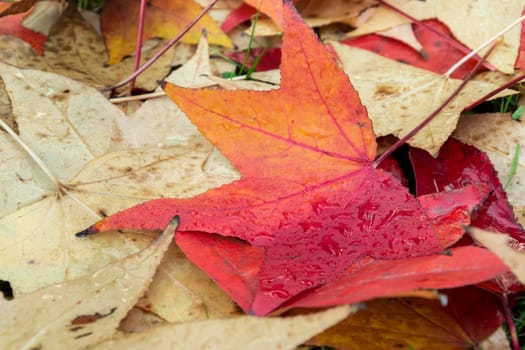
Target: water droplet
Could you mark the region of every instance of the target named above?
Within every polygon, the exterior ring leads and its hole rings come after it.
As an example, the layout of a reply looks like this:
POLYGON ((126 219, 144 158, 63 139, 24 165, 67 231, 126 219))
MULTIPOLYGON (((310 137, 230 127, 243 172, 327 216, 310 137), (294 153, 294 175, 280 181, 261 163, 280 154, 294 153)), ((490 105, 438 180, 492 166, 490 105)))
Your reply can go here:
POLYGON ((257 233, 253 239, 253 245, 264 246, 272 245, 275 239, 275 235, 269 232, 263 231, 258 233, 257 233))
POLYGON ((318 230, 322 228, 322 224, 319 222, 303 222, 299 223, 302 228, 304 233, 308 232, 309 231, 318 230))
POLYGON ((279 289, 276 289, 269 292, 269 293, 272 297, 276 297, 284 299, 289 297, 289 293, 283 290, 279 289))
POLYGON ((300 283, 308 287, 312 287, 314 284, 314 282, 310 280, 303 280, 299 281, 302 282, 300 283))
POLYGON ((333 256, 340 256, 342 251, 339 245, 336 241, 334 241, 331 235, 324 235, 319 245, 320 248, 327 253, 333 256))

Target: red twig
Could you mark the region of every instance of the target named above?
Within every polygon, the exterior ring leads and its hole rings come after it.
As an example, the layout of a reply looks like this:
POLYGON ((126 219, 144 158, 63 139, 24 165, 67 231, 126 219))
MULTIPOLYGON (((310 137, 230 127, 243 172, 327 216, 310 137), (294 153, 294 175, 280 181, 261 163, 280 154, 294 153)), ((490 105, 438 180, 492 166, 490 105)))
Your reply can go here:
MULTIPOLYGON (((140 65, 141 54, 142 48, 143 39, 143 35, 145 16, 146 0, 141 0, 139 14, 138 31, 137 35, 136 44, 135 60, 134 65, 133 72, 135 72, 139 69, 140 65)), ((130 95, 134 87, 136 79, 134 77, 130 82, 130 95)))
POLYGON ((468 75, 461 83, 444 102, 425 119, 415 128, 406 135, 399 140, 379 157, 373 164, 374 168, 376 168, 384 160, 391 155, 394 151, 398 149, 408 141, 412 137, 418 132, 432 121, 459 93, 467 84, 473 77, 476 74, 483 62, 490 54, 495 47, 494 44, 487 52, 483 57, 469 73, 468 75))
POLYGON ((525 73, 520 75, 501 86, 489 93, 479 99, 468 106, 464 108, 464 111, 468 111, 482 103, 505 89, 518 83, 525 79, 525 73))
MULTIPOLYGON (((418 23, 426 29, 443 38, 453 46, 457 49, 466 54, 468 54, 472 51, 470 49, 464 46, 457 41, 442 33, 429 26, 423 22, 394 6, 383 0, 378 0, 379 3, 397 13, 413 22, 418 23)), ((484 66, 490 70, 495 71, 496 69, 493 65, 488 62, 484 61, 477 55, 473 57, 480 61, 484 62, 484 66)))
POLYGON ((138 76, 148 68, 160 57, 172 47, 176 43, 207 13, 215 4, 218 0, 213 0, 188 24, 187 24, 183 30, 167 44, 156 54, 142 66, 130 76, 124 80, 110 87, 103 89, 103 91, 107 91, 126 85, 138 76))
POLYGON ((501 297, 502 307, 503 311, 511 337, 512 347, 513 350, 520 350, 518 335, 517 336, 516 328, 510 306, 508 300, 507 294, 503 293, 501 297))

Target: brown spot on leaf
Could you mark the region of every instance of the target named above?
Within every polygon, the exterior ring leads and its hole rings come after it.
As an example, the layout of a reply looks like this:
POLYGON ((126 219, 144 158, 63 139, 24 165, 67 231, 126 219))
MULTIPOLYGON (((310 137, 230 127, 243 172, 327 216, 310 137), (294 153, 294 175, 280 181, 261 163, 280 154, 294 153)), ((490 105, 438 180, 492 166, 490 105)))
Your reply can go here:
POLYGON ((75 325, 91 323, 96 321, 99 319, 104 318, 112 314, 116 311, 117 307, 113 307, 109 312, 105 314, 98 313, 87 315, 82 315, 78 316, 74 319, 71 321, 71 325, 75 325))

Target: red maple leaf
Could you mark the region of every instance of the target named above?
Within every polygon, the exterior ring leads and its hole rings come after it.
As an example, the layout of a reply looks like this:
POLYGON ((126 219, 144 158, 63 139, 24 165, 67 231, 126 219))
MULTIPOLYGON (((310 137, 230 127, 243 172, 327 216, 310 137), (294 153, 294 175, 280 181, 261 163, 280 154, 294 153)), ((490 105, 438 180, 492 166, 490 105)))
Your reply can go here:
MULTIPOLYGON (((392 175, 377 168, 375 135, 365 109, 347 77, 311 30, 302 21, 288 2, 283 11, 285 30, 281 71, 282 83, 280 89, 265 92, 247 91, 192 90, 166 84, 165 90, 200 129, 242 173, 242 179, 189 199, 159 199, 139 205, 102 220, 78 235, 121 228, 162 229, 176 213, 181 219, 177 241, 190 259, 202 267, 207 263, 191 258, 202 250, 220 256, 223 252, 205 243, 185 245, 183 241, 198 241, 203 233, 234 237, 250 243, 253 259, 240 254, 237 263, 242 269, 222 264, 208 264, 204 268, 245 310, 258 315, 266 314, 300 293, 336 280, 351 267, 363 259, 401 259, 438 253, 458 239, 463 233, 461 225, 468 223, 470 211, 489 193, 485 186, 472 186, 452 192, 415 198, 392 175)), ((229 238, 223 242, 235 254, 239 241, 229 238)), ((463 276, 462 283, 469 284, 469 276, 463 276)))

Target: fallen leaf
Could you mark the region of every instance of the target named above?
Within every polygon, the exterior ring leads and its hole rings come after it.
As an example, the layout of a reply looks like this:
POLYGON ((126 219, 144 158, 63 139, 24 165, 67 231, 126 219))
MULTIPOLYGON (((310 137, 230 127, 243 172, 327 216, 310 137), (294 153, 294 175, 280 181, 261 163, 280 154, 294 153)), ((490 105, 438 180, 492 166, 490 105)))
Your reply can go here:
POLYGON ((501 114, 493 113, 491 114, 485 114, 463 115, 458 123, 458 127, 454 134, 454 137, 485 152, 496 170, 499 180, 502 184, 506 184, 509 178, 517 145, 521 145, 516 170, 506 189, 506 194, 519 223, 525 226, 525 194, 523 190, 523 185, 525 182, 525 139, 525 129, 521 123, 511 119, 510 114, 501 114))
MULTIPOLYGON (((0 18, 0 35, 7 35, 17 37, 31 45, 36 52, 41 55, 42 53, 44 44, 46 40, 46 36, 27 28, 21 24, 27 13, 26 13, 29 9, 17 14, 17 10, 14 10, 16 14, 11 14, 5 17, 0 18)), ((16 4, 12 4, 0 3, 0 11, 8 12, 15 8, 16 4)), ((23 1, 22 4, 28 3, 27 1, 23 1)), ((24 6, 20 9, 24 10, 24 6)))
MULTIPOLYGON (((109 52, 108 64, 116 64, 125 56, 135 52, 138 25, 140 1, 106 0, 101 15, 101 27, 109 52)), ((174 37, 201 12, 201 7, 192 1, 180 1, 152 0, 148 4, 144 20, 145 24, 143 38, 145 40, 155 37, 165 38, 169 39, 174 37)), ((198 43, 202 29, 206 29, 211 44, 221 45, 225 47, 232 47, 230 39, 223 33, 215 22, 206 14, 180 41, 188 43, 198 43)))
MULTIPOLYGON (((402 137, 415 128, 449 96, 462 81, 452 79, 420 69, 396 62, 367 51, 333 42, 331 44, 341 61, 345 71, 356 88, 373 122, 375 132, 379 137, 392 134, 398 137, 402 137)), ((437 154, 441 146, 448 138, 455 128, 460 115, 464 107, 499 87, 493 84, 473 80, 455 99, 424 128, 408 141, 410 145, 427 150, 432 154, 437 154)))
MULTIPOLYGON (((518 240, 525 240, 525 233, 520 225, 516 223, 515 217, 504 190, 499 180, 498 175, 486 154, 474 147, 451 138, 441 147, 439 158, 434 158, 424 151, 416 149, 410 149, 410 157, 414 170, 416 182, 416 193, 420 195, 442 191, 444 189, 456 189, 472 183, 484 183, 491 187, 491 194, 483 205, 478 208, 472 222, 473 225, 486 229, 509 233, 518 240)), ((483 129, 482 133, 486 133, 487 129, 483 129)))
MULTIPOLYGON (((435 0, 422 2, 414 0, 389 0, 388 3, 420 20, 436 18, 449 27, 456 39, 471 49, 475 49, 515 20, 519 18, 525 6, 525 1, 521 0, 504 3, 487 0, 482 1, 472 0, 435 0), (491 15, 498 12, 497 18, 491 15), (465 25, 471 23, 476 25, 465 25)), ((514 66, 518 54, 520 39, 521 25, 518 25, 503 35, 503 44, 498 45, 488 58, 489 62, 502 72, 508 74, 514 73, 514 66)), ((372 32, 405 23, 409 20, 396 14, 396 20, 385 21, 379 10, 373 18, 359 29, 364 32, 369 32, 368 26, 372 27, 372 32), (382 22, 386 27, 382 28, 382 22)), ((481 52, 481 56, 486 50, 481 52)))
POLYGON ((137 306, 157 315, 171 323, 224 318, 229 318, 238 314, 239 310, 234 301, 201 270, 189 261, 176 246, 171 246, 160 265, 151 285, 144 296, 139 302, 137 306))
POLYGON ((486 339, 479 344, 480 348, 487 350, 511 350, 510 346, 505 330, 501 326, 491 335, 486 339))
POLYGON ((363 261, 362 267, 357 265, 350 269, 336 281, 314 290, 295 302, 290 303, 287 307, 322 307, 344 303, 352 303, 364 301, 369 299, 387 296, 405 295, 411 290, 459 287, 465 285, 463 280, 467 274, 473 283, 485 281, 493 276, 507 272, 508 270, 495 255, 485 249, 467 246, 448 249, 450 255, 438 255, 412 258, 392 261, 368 260, 363 261))
MULTIPOLYGON (((70 5, 54 25, 45 44, 43 57, 37 56, 21 43, 13 39, 4 38, 0 41, 1 55, 0 61, 24 68, 30 68, 53 72, 100 88, 112 85, 129 76, 133 72, 134 58, 128 58, 118 64, 107 67, 103 63, 107 56, 107 50, 101 36, 78 12, 74 5, 70 5)), ((165 76, 169 72, 171 59, 170 55, 166 54, 141 76, 137 80, 137 86, 146 90, 152 90, 157 87, 156 80, 165 76)), ((148 50, 143 53, 142 64, 154 54, 156 50, 148 50)))
POLYGON ((350 314, 356 311, 356 307, 344 306, 309 315, 284 318, 258 318, 250 316, 243 316, 232 319, 224 320, 199 321, 180 324, 161 326, 150 329, 144 332, 121 336, 102 343, 94 348, 98 350, 111 349, 136 349, 153 348, 163 350, 185 348, 205 349, 209 348, 218 349, 293 349, 315 335, 342 320, 350 314))
POLYGON ((37 0, 19 0, 21 1, 13 2, 8 2, 10 3, 2 2, 0 5, 0 17, 22 13, 26 12, 32 8, 36 1, 37 0))
POLYGON ((178 137, 178 130, 183 129, 184 119, 165 116, 161 120, 155 113, 142 113, 142 130, 148 139, 140 139, 140 133, 126 131, 118 126, 130 119, 94 89, 55 74, 31 70, 21 70, 1 64, 0 72, 10 98, 21 138, 49 170, 49 175, 5 132, 0 133, 0 178, 3 185, 0 193, 0 260, 5 262, 0 272, 0 279, 11 282, 16 297, 28 293, 38 288, 81 276, 110 262, 133 253, 145 243, 141 236, 110 235, 87 241, 76 239, 73 234, 95 220, 135 204, 165 195, 174 196, 191 196, 237 178, 236 172, 228 173, 223 164, 207 160, 213 152, 213 147, 201 137, 178 137))
POLYGON ((498 232, 491 232, 474 227, 470 227, 468 230, 469 234, 477 241, 487 248, 499 257, 510 269, 521 283, 525 285, 525 254, 523 244, 513 239, 508 235, 502 234, 498 232))
POLYGON ((5 349, 25 348, 29 349, 44 348, 58 348, 81 349, 111 337, 115 333, 121 319, 123 319, 147 288, 163 256, 171 242, 178 223, 178 217, 166 229, 162 235, 141 251, 105 266, 98 270, 85 276, 59 284, 49 286, 11 301, 0 299, 1 313, 0 326, 3 330, 0 336, 0 345, 5 349))
MULTIPOLYGON (((420 68, 426 69, 438 74, 444 74, 455 64, 465 56, 465 51, 470 49, 460 50, 453 42, 452 35, 448 28, 436 20, 427 20, 420 23, 412 23, 414 33, 418 41, 422 46, 426 56, 397 41, 375 34, 371 34, 349 39, 342 41, 344 44, 368 50, 388 58, 420 68), (437 35, 436 32, 440 33, 444 36, 437 35)), ((474 57, 457 69, 450 77, 457 79, 463 79, 473 68, 477 62, 474 57)))
POLYGON ((308 344, 317 345, 326 345, 340 349, 416 349, 441 350, 464 349, 474 347, 493 332, 503 321, 499 299, 492 294, 473 287, 467 287, 440 292, 447 306, 442 305, 440 300, 429 300, 412 298, 386 299, 373 300, 367 303, 367 307, 350 316, 345 320, 312 339, 308 344))
MULTIPOLYGON (((168 215, 180 213, 183 236, 205 232, 237 237, 265 250, 265 261, 258 273, 258 286, 252 301, 242 300, 247 293, 241 284, 239 293, 231 296, 248 311, 262 316, 299 293, 334 280, 355 262, 366 256, 381 259, 396 259, 437 253, 457 239, 457 235, 447 236, 451 224, 459 235, 463 232, 456 218, 445 225, 432 211, 432 201, 422 202, 414 198, 390 175, 374 167, 376 144, 370 121, 348 79, 310 29, 303 24, 295 11, 288 4, 285 8, 286 29, 284 38, 281 89, 267 91, 230 91, 185 89, 168 84, 164 88, 199 128, 242 173, 242 180, 186 200, 162 199, 145 203, 102 220, 79 234, 85 234, 125 227, 156 229, 165 226, 168 215)), ((472 187, 469 195, 457 196, 463 219, 468 221, 468 211, 486 195, 486 188, 472 187)), ((213 277, 223 268, 217 265, 214 271, 206 271, 213 277)), ((456 207, 448 205, 451 213, 456 207)))

